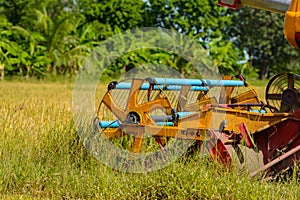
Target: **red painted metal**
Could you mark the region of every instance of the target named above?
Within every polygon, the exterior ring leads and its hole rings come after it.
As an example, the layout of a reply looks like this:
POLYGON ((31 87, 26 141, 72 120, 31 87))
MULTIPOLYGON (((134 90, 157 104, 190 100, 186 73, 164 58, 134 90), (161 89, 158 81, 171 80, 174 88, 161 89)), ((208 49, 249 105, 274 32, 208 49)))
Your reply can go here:
POLYGON ((300 156, 300 151, 298 150, 300 145, 300 108, 294 114, 294 118, 290 118, 284 119, 281 122, 277 123, 262 131, 254 134, 254 139, 255 143, 260 151, 262 151, 263 155, 263 159, 265 166, 264 166, 253 174, 259 173, 260 170, 264 170, 269 169, 270 172, 275 172, 279 171, 294 165, 295 160, 299 160, 300 156))
POLYGON ((211 138, 212 138, 210 142, 208 142, 207 147, 208 150, 212 159, 215 160, 220 161, 223 165, 227 166, 231 165, 232 161, 231 157, 229 153, 221 140, 217 138, 216 134, 212 131, 211 132, 211 138))
POLYGON ((232 9, 237 9, 241 7, 241 1, 239 0, 218 0, 218 5, 221 6, 225 6, 232 9))
POLYGON ((247 147, 250 148, 254 148, 254 144, 249 132, 245 124, 246 123, 241 123, 243 124, 239 124, 238 126, 241 132, 242 136, 245 141, 247 147))
MULTIPOLYGON (((261 172, 263 172, 274 166, 279 163, 283 161, 292 161, 293 164, 296 161, 293 158, 300 153, 300 146, 298 146, 296 147, 275 159, 270 162, 262 167, 251 174, 251 176, 255 176, 261 172), (293 155, 295 156, 293 157, 289 158, 293 155)), ((292 166, 294 165, 290 165, 288 166, 292 166)), ((278 170, 278 167, 277 168, 278 170)))

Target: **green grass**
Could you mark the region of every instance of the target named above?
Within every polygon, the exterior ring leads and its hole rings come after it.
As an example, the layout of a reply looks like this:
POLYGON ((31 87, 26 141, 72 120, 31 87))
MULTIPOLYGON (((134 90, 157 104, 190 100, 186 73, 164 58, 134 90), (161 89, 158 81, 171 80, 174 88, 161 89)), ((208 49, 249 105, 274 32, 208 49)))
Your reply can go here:
POLYGON ((268 83, 269 80, 265 80, 253 79, 249 78, 251 79, 246 79, 247 81, 248 82, 254 86, 258 86, 265 87, 268 83))
POLYGON ((53 199, 71 198, 88 199, 92 198, 101 199, 160 199, 164 198, 173 199, 300 199, 300 184, 294 179, 284 182, 269 182, 257 179, 252 179, 242 172, 232 171, 227 171, 218 165, 196 157, 189 160, 180 159, 163 169, 150 173, 132 174, 116 171, 102 164, 87 153, 77 135, 72 118, 72 83, 14 82, 0 82, 0 179, 0 197, 6 199, 42 199, 46 198, 53 199))

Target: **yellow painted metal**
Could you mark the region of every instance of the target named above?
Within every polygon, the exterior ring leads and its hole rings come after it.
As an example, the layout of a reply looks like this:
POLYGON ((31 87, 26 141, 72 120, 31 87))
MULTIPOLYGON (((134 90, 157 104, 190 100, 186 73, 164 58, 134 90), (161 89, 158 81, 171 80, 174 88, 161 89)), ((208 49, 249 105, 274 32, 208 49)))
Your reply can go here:
MULTIPOLYGON (((222 99, 222 103, 223 102, 228 104, 231 103, 231 96, 234 89, 234 87, 223 87, 221 91, 222 92, 221 96, 226 99, 222 99)), ((223 76, 223 78, 221 79, 226 80, 232 80, 233 77, 231 76, 223 76)))
POLYGON ((251 134, 254 134, 260 130, 264 127, 272 125, 277 123, 283 120, 288 117, 291 117, 291 114, 285 113, 264 113, 266 114, 257 113, 245 110, 225 108, 221 108, 217 107, 215 108, 210 108, 202 111, 203 114, 207 112, 211 112, 213 113, 209 116, 213 116, 214 119, 211 120, 211 124, 206 128, 210 129, 214 129, 215 127, 219 127, 219 126, 225 119, 228 123, 227 130, 235 133, 236 134, 240 134, 240 131, 238 125, 244 123, 246 124, 248 128, 251 132, 251 134))
POLYGON ((215 97, 210 97, 210 98, 206 96, 202 98, 199 101, 194 103, 188 104, 185 106, 185 111, 200 111, 204 109, 205 109, 206 106, 210 104, 211 105, 217 105, 217 101, 215 97))
POLYGON ((183 87, 178 96, 177 103, 177 111, 184 112, 194 112, 179 119, 171 125, 165 126, 158 126, 155 121, 151 118, 151 111, 160 110, 166 115, 172 115, 172 108, 176 105, 172 105, 167 97, 163 92, 159 92, 155 97, 148 101, 141 101, 140 87, 145 82, 141 79, 134 79, 131 83, 128 99, 124 101, 126 105, 121 108, 114 100, 110 90, 104 96, 98 110, 98 117, 101 121, 102 115, 101 104, 105 106, 112 112, 116 119, 122 123, 122 126, 115 128, 106 128, 102 130, 105 137, 111 139, 121 137, 126 135, 130 135, 134 136, 134 141, 131 148, 132 152, 139 154, 145 135, 154 137, 160 139, 165 144, 168 138, 175 138, 199 141, 209 140, 206 133, 211 130, 216 130, 225 119, 228 124, 225 130, 240 135, 239 125, 244 123, 250 131, 250 135, 279 122, 292 116, 287 113, 259 113, 253 112, 243 104, 248 103, 257 103, 258 107, 261 100, 256 91, 250 86, 247 87, 248 91, 242 93, 234 96, 232 87, 224 88, 225 95, 229 100, 226 102, 235 104, 234 108, 228 107, 224 108, 222 104, 218 104, 216 99, 200 91, 197 100, 191 103, 187 101, 191 88, 187 86, 183 87), (136 124, 125 123, 127 114, 133 112, 139 116, 140 121, 136 124))
MULTIPOLYGON (((172 107, 167 98, 160 93, 155 99, 151 101, 139 104, 138 102, 139 88, 144 82, 144 80, 134 80, 131 87, 126 109, 124 111, 114 103, 111 96, 110 91, 107 92, 102 101, 121 122, 125 122, 126 116, 129 112, 135 112, 140 116, 140 120, 139 124, 128 124, 122 125, 122 130, 120 127, 115 129, 109 128, 103 131, 106 138, 114 138, 123 136, 127 134, 131 134, 136 138, 142 138, 144 133, 150 134, 154 137, 158 137, 162 138, 169 137, 202 141, 207 139, 205 136, 208 129, 216 129, 225 119, 228 123, 226 130, 239 134, 240 132, 238 125, 244 122, 251 131, 252 134, 264 127, 269 126, 290 116, 288 113, 267 113, 265 114, 257 113, 246 110, 244 106, 238 106, 234 108, 223 108, 219 107, 215 98, 211 98, 206 95, 202 95, 200 100, 191 104, 188 104, 185 99, 189 91, 189 88, 184 87, 178 100, 185 106, 180 107, 180 111, 194 111, 195 113, 183 117, 171 126, 158 126, 153 120, 150 115, 151 110, 161 109, 167 114, 171 114, 172 107), (204 108, 210 105, 212 106, 209 108, 204 108)), ((253 88, 239 95, 229 98, 237 104, 242 103, 259 103, 260 99, 256 91, 253 88)), ((134 152, 138 152, 142 143, 142 139, 136 139, 132 147, 134 152)), ((230 96, 233 93, 231 87, 226 93, 230 96)), ((101 114, 100 108, 97 115, 100 116, 101 114)))
POLYGON ((152 134, 152 137, 169 137, 183 139, 195 140, 199 140, 204 141, 202 140, 207 140, 206 133, 207 129, 196 128, 188 127, 183 128, 179 126, 166 126, 162 127, 150 125, 149 126, 131 125, 125 125, 124 124, 123 129, 127 135, 128 134, 132 135, 136 138, 143 138, 142 132, 148 134, 146 135, 152 134))
POLYGON ((291 3, 291 4, 288 11, 286 12, 285 16, 284 29, 284 33, 286 38, 289 42, 292 45, 296 48, 299 48, 296 42, 295 37, 295 33, 300 32, 300 18, 299 20, 300 14, 300 2, 297 1, 299 0, 293 0, 291 3))
POLYGON ((115 128, 111 129, 108 129, 104 131, 103 131, 105 138, 109 139, 121 137, 125 135, 123 131, 119 128, 115 128))
POLYGON ((231 103, 237 103, 235 102, 244 103, 259 103, 260 101, 259 96, 258 98, 257 94, 253 93, 254 92, 250 90, 248 91, 247 91, 232 98, 231 99, 231 103))
POLYGON ((240 131, 238 125, 242 123, 245 123, 251 132, 252 135, 264 128, 270 126, 290 117, 292 117, 291 114, 285 113, 268 113, 264 114, 252 112, 244 110, 235 109, 221 108, 216 107, 202 110, 201 114, 194 114, 185 117, 179 120, 178 125, 174 126, 167 126, 161 127, 153 125, 147 125, 143 126, 139 125, 125 125, 124 129, 127 133, 131 133, 133 134, 141 132, 153 133, 153 136, 171 137, 176 138, 198 140, 202 140, 207 139, 204 132, 210 129, 214 129, 220 125, 222 121, 227 120, 228 124, 227 130, 235 133, 240 135, 240 131))
POLYGON ((142 134, 140 137, 134 137, 134 141, 132 147, 132 152, 136 153, 140 153, 142 146, 143 138, 142 134))

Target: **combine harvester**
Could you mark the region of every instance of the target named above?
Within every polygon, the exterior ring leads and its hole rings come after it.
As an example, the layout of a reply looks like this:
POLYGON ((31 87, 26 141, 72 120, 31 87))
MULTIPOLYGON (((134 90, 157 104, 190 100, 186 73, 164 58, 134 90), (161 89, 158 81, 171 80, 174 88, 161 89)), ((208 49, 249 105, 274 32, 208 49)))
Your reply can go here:
MULTIPOLYGON (((127 149, 137 155, 143 152, 146 144, 145 139, 152 138, 157 144, 157 148, 165 153, 169 141, 173 138, 179 140, 189 140, 194 142, 193 147, 197 147, 208 152, 211 158, 219 161, 226 166, 230 166, 237 161, 240 166, 246 167, 252 176, 263 173, 272 176, 289 169, 293 168, 300 158, 300 76, 288 73, 277 75, 270 80, 266 88, 266 101, 261 100, 257 92, 245 81, 244 77, 240 75, 238 80, 225 80, 191 79, 158 78, 134 79, 117 82, 112 82, 108 85, 108 89, 99 106, 95 123, 103 137, 113 141, 127 137, 132 137, 127 142, 127 149), (220 88, 220 94, 217 98, 211 91, 216 88, 220 88)), ((270 0, 219 0, 219 5, 224 5, 235 9, 240 7, 244 4, 271 11, 286 13, 285 34, 290 43, 297 48, 300 40, 300 24, 298 27, 298 1, 270 0)))
POLYGON ((195 145, 202 146, 207 150, 212 158, 219 161, 225 165, 231 165, 232 160, 237 159, 241 165, 246 165, 253 176, 263 171, 273 174, 293 166, 300 156, 300 99, 299 89, 300 85, 300 75, 288 74, 280 74, 272 78, 266 88, 266 102, 262 101, 255 90, 240 76, 242 80, 213 80, 158 78, 135 79, 118 82, 112 82, 108 85, 108 89, 99 106, 96 123, 104 137, 112 140, 129 136, 134 137, 129 150, 139 155, 141 151, 144 139, 151 137, 155 139, 162 152, 166 151, 164 147, 171 138, 195 141, 195 145), (210 90, 221 87, 221 94, 218 100, 214 95, 210 97, 210 90))

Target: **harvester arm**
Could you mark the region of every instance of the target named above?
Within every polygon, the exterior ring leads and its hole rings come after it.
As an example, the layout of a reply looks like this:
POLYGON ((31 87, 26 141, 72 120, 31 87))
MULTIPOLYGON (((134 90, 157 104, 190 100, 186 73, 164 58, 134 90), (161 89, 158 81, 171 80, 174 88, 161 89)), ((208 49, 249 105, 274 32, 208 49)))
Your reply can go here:
POLYGON ((284 31, 285 36, 288 41, 292 45, 296 48, 300 49, 300 18, 299 20, 300 12, 300 1, 296 0, 218 0, 218 5, 225 6, 226 6, 233 9, 237 9, 242 7, 242 5, 248 5, 248 6, 269 11, 274 12, 285 14, 284 31))
POLYGON ((252 7, 269 11, 283 13, 283 14, 287 11, 292 0, 219 0, 217 5, 226 6, 233 9, 237 9, 241 7, 243 6, 241 5, 247 5, 251 7, 252 7))

